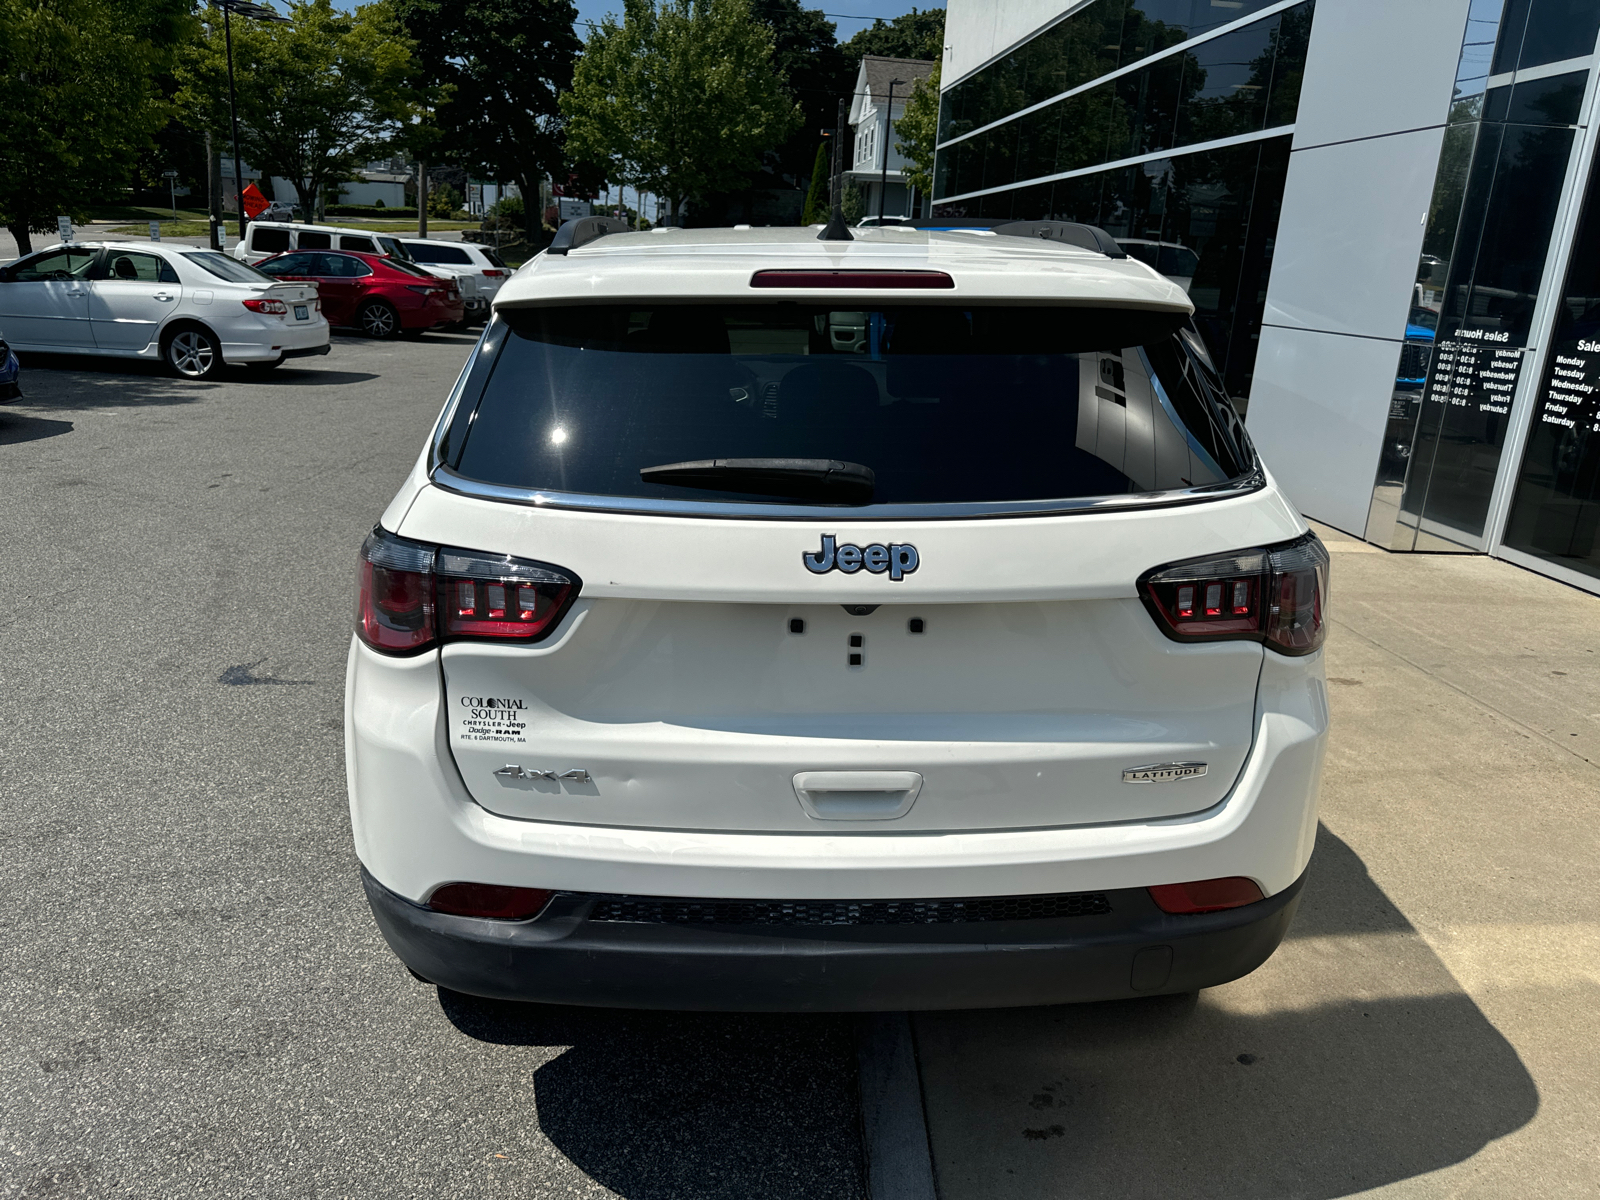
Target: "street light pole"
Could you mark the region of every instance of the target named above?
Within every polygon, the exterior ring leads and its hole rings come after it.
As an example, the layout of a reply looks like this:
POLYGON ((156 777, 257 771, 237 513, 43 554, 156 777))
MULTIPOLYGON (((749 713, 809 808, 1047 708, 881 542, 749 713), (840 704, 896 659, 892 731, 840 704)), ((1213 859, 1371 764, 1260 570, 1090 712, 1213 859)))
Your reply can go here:
POLYGON ((878 215, 878 224, 881 228, 884 221, 887 183, 887 174, 890 140, 892 133, 892 108, 894 88, 906 81, 891 79, 888 85, 888 94, 885 115, 885 132, 880 183, 880 199, 878 215))
POLYGON ((214 0, 224 13, 224 25, 229 88, 230 118, 232 134, 234 173, 240 242, 245 240, 247 220, 242 198, 243 186, 241 157, 239 147, 239 126, 237 112, 235 80, 231 36, 231 14, 235 12, 245 18, 280 23, 292 23, 289 19, 281 16, 274 10, 252 0, 214 0))

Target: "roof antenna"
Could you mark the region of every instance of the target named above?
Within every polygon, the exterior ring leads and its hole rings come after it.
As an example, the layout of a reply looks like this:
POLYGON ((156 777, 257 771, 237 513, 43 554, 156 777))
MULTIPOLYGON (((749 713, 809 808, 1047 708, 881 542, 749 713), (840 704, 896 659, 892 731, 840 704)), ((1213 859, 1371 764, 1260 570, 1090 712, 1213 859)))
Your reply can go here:
POLYGON ((848 120, 846 101, 842 98, 839 102, 837 126, 834 132, 835 142, 833 149, 833 171, 830 188, 831 212, 829 223, 822 233, 818 235, 818 240, 833 241, 853 241, 854 237, 846 223, 842 208, 843 169, 842 152, 848 120))

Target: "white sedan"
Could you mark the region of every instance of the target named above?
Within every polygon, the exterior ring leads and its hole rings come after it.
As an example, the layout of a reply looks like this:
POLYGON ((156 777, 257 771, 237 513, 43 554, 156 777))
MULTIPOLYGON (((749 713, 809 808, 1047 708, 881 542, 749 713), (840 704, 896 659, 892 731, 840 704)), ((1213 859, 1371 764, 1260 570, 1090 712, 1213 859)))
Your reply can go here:
POLYGON ((0 268, 0 326, 16 350, 159 359, 179 376, 198 379, 213 376, 229 363, 270 369, 288 358, 327 354, 330 335, 314 283, 283 283, 216 251, 151 243, 92 243, 55 246, 0 268))

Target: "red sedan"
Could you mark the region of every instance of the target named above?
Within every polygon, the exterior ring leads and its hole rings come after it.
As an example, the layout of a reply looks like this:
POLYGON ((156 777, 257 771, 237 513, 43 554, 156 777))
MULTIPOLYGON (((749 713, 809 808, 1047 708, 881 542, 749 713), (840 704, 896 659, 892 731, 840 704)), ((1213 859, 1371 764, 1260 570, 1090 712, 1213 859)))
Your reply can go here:
POLYGON ((463 299, 455 282, 436 277, 408 263, 376 254, 326 250, 300 250, 282 254, 256 264, 256 269, 278 279, 316 282, 323 314, 331 325, 353 327, 374 338, 389 338, 403 334, 417 336, 429 329, 463 323, 465 315, 463 299))

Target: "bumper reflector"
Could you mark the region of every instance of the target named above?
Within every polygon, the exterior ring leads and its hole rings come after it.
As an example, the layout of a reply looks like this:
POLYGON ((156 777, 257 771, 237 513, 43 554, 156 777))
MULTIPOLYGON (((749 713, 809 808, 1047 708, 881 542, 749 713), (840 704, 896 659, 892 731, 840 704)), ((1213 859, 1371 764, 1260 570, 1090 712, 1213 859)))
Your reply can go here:
POLYGON ((527 920, 537 915, 547 904, 552 894, 549 890, 473 883, 450 883, 438 887, 429 898, 428 905, 433 910, 451 915, 510 920, 527 920))
POLYGON ((1168 914, 1194 914, 1218 911, 1239 907, 1262 900, 1264 896, 1260 888, 1253 880, 1243 877, 1228 877, 1208 880, 1153 886, 1147 889, 1157 906, 1168 914))

